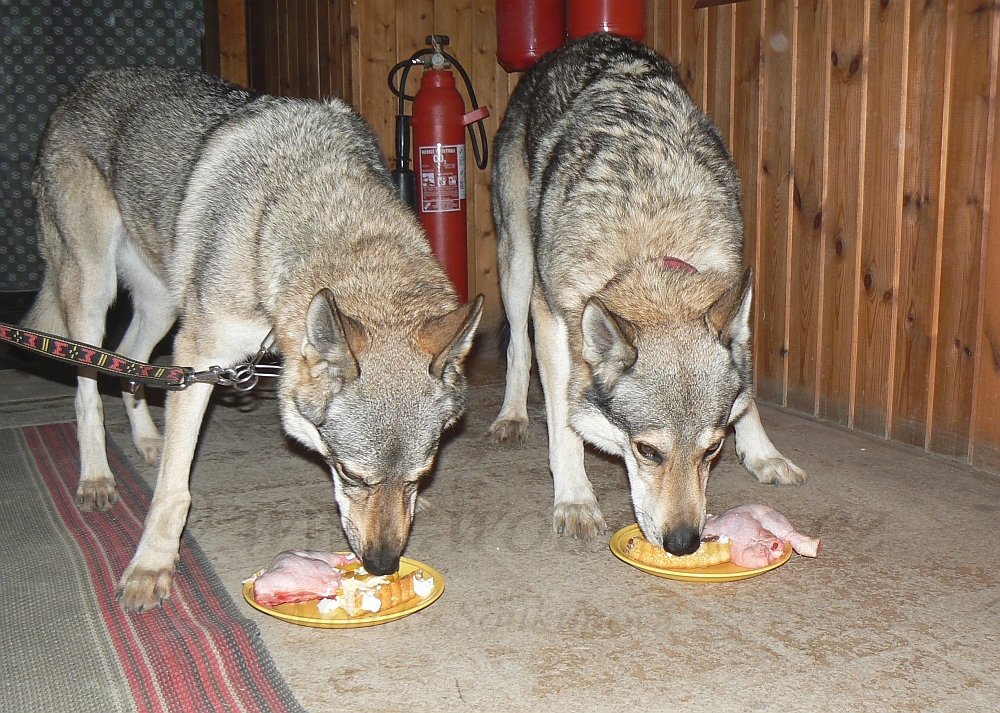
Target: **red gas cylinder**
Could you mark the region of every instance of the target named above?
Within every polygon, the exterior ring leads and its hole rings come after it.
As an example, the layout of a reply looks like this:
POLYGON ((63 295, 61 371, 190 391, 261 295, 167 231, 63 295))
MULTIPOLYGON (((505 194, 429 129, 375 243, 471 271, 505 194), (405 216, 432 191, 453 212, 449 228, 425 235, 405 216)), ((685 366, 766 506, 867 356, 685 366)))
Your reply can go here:
POLYGON ((565 40, 565 0, 496 0, 497 56, 498 63, 508 72, 524 71, 531 67, 543 54, 564 44, 565 40))
POLYGON ((566 13, 567 33, 570 38, 577 38, 593 32, 609 32, 630 37, 641 42, 645 36, 645 0, 566 0, 566 13))
POLYGON ((463 302, 468 299, 468 290, 466 230, 467 225, 465 127, 474 120, 465 115, 464 99, 456 88, 454 76, 450 70, 428 70, 423 71, 420 89, 415 96, 412 106, 413 151, 418 215, 428 235, 432 250, 455 286, 463 302))

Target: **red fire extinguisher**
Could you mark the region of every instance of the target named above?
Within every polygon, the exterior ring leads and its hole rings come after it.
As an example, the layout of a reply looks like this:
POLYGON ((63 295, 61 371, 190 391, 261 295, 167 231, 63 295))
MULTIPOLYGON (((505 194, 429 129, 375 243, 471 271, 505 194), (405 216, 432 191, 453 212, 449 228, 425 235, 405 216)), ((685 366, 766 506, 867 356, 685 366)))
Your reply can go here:
POLYGON ((479 107, 469 77, 457 60, 442 49, 450 41, 446 35, 431 35, 426 39, 431 48, 425 48, 394 67, 388 77, 390 87, 399 100, 396 121, 396 168, 392 173, 401 198, 415 208, 428 236, 432 250, 450 278, 463 301, 468 300, 466 163, 465 132, 468 126, 477 167, 483 170, 488 163, 488 147, 483 119, 490 115, 487 107, 479 107), (424 68, 420 89, 414 97, 405 94, 406 79, 410 68, 421 63, 424 68), (451 65, 457 69, 465 81, 473 111, 466 114, 464 100, 457 89, 451 65), (413 129, 413 152, 414 170, 409 169, 410 125, 413 129), (412 101, 412 116, 405 115, 404 102, 407 98, 412 101), (399 88, 395 84, 395 75, 402 70, 399 88), (472 130, 472 123, 478 123, 480 138, 472 130))
POLYGON ((565 0, 496 0, 497 56, 498 62, 506 72, 520 72, 528 69, 545 53, 563 45, 566 39, 565 18, 565 0))
POLYGON ((610 32, 630 37, 641 42, 645 35, 645 0, 566 0, 566 26, 568 37, 572 39, 594 32, 610 32))

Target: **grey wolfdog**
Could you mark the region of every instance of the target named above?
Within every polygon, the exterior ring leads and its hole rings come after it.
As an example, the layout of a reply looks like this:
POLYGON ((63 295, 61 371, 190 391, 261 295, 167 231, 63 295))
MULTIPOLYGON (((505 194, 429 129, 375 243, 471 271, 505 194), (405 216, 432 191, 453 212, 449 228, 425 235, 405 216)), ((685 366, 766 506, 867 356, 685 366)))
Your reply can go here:
MULTIPOLYGON (((409 535, 420 478, 432 468, 442 433, 465 409, 466 385, 462 365, 481 317, 482 297, 464 306, 432 254, 418 220, 395 195, 375 134, 342 102, 258 97, 214 77, 171 70, 135 68, 94 73, 81 82, 54 111, 41 141, 34 184, 47 276, 26 325, 100 345, 118 282, 131 291, 134 315, 118 351, 143 362, 179 317, 173 363, 198 369, 233 365, 257 350, 271 329, 284 363, 277 392, 282 421, 287 434, 320 453, 330 465, 344 532, 369 571, 381 575, 395 570, 409 535)), ((123 395, 137 449, 153 464, 163 448, 156 488, 139 547, 118 585, 117 596, 126 610, 148 610, 170 594, 180 535, 190 506, 189 472, 212 385, 200 383, 168 394, 162 440, 142 396, 123 395)), ((78 506, 105 509, 115 501, 115 484, 106 458, 102 405, 93 371, 79 373, 76 403, 81 459, 78 506)))
POLYGON ((625 459, 636 518, 646 538, 678 556, 697 550, 706 512, 705 491, 711 463, 722 447, 729 423, 735 425, 737 450, 745 466, 761 483, 802 483, 807 475, 777 451, 763 429, 752 394, 750 346, 751 270, 741 271, 743 239, 738 175, 718 131, 692 102, 671 63, 650 48, 607 33, 584 37, 542 57, 521 79, 513 93, 495 141, 493 192, 502 295, 510 332, 505 400, 490 432, 500 443, 524 440, 531 351, 528 332, 529 309, 533 321, 536 357, 544 392, 554 493, 554 530, 589 539, 607 528, 584 468, 583 440, 625 459))

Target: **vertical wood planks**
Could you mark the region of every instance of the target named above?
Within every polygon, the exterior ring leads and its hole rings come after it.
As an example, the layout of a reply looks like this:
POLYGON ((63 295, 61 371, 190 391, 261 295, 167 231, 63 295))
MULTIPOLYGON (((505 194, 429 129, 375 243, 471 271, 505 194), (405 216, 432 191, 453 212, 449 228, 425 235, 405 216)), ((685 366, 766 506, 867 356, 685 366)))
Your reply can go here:
POLYGON ((929 398, 929 379, 933 358, 937 226, 939 209, 938 195, 942 144, 942 127, 945 97, 946 7, 944 0, 912 5, 909 21, 909 52, 902 188, 902 215, 897 296, 900 311, 895 334, 896 345, 890 437, 923 447, 926 439, 929 398))
POLYGON ((705 109, 721 132, 727 148, 732 149, 732 92, 733 84, 732 69, 733 11, 731 6, 705 8, 705 15, 705 101, 705 109))
POLYGON ((819 415, 849 426, 853 357, 855 350, 855 322, 859 250, 858 219, 862 199, 861 158, 864 147, 863 123, 867 58, 864 53, 867 23, 858 21, 857 8, 833 1, 831 5, 831 51, 829 60, 830 86, 827 204, 823 219, 824 261, 823 326, 819 369, 821 381, 819 415))
POLYGON ((959 0, 954 7, 954 39, 955 55, 951 71, 951 88, 945 175, 944 216, 941 239, 940 299, 933 400, 933 417, 930 447, 935 452, 964 457, 968 455, 980 271, 987 136, 990 90, 990 36, 992 15, 979 0, 959 0))
MULTIPOLYGON (((757 246, 757 199, 759 103, 761 62, 761 13, 759 3, 753 2, 733 5, 734 21, 737 26, 733 57, 733 114, 732 153, 741 178, 743 193, 744 243, 744 265, 755 265, 757 246)), ((761 278, 757 273, 756 280, 761 278)))
POLYGON ((389 70, 396 62, 396 17, 394 3, 390 1, 352 0, 352 21, 357 30, 361 49, 360 66, 356 75, 357 81, 358 102, 354 107, 371 124, 387 156, 394 154, 394 119, 396 108, 395 96, 389 90, 386 79, 389 70))
POLYGON ((679 63, 677 67, 686 88, 697 106, 703 109, 706 107, 705 101, 707 74, 705 63, 705 21, 707 14, 704 10, 694 11, 693 3, 681 1, 678 5, 678 49, 679 63))
POLYGON ((755 342, 756 384, 758 395, 769 401, 783 403, 784 371, 786 349, 786 287, 788 283, 789 195, 791 172, 791 130, 793 118, 792 83, 794 19, 794 4, 792 0, 766 0, 764 4, 762 87, 759 130, 760 140, 757 187, 757 260, 755 342))
POLYGON ((900 232, 901 193, 900 176, 902 126, 908 43, 907 27, 909 0, 882 0, 871 4, 868 67, 865 155, 880 158, 863 162, 864 192, 860 231, 861 263, 858 299, 856 372, 854 394, 854 425, 862 430, 881 435, 887 434, 894 351, 894 335, 898 301, 896 297, 898 243, 900 232))
MULTIPOLYGON (((245 0, 218 0, 219 34, 219 74, 224 78, 242 86, 248 86, 248 68, 246 11, 245 0)), ((209 7, 206 3, 206 14, 209 7)))
POLYGON ((829 74, 827 70, 830 54, 830 0, 800 3, 797 14, 796 44, 794 149, 792 179, 790 287, 786 395, 787 406, 813 414, 817 408, 819 334, 822 327, 823 303, 823 234, 826 162, 827 115, 829 105, 829 74))
POLYGON ((984 206, 983 256, 980 282, 980 314, 977 339, 975 388, 974 392, 972 465, 1000 471, 1000 286, 1000 191, 1000 162, 997 158, 997 152, 1000 147, 1000 122, 997 115, 998 74, 1000 69, 1000 13, 993 11, 991 32, 990 111, 987 156, 987 171, 986 202, 984 206))
POLYGON ((469 209, 473 217, 469 240, 470 270, 470 295, 481 293, 485 295, 484 311, 494 323, 487 323, 486 328, 493 328, 502 310, 500 296, 495 235, 491 206, 492 141, 507 105, 507 74, 498 64, 496 58, 497 31, 494 4, 478 2, 473 5, 473 44, 468 61, 468 67, 480 105, 489 106, 490 115, 485 122, 491 160, 484 171, 471 166, 469 209))

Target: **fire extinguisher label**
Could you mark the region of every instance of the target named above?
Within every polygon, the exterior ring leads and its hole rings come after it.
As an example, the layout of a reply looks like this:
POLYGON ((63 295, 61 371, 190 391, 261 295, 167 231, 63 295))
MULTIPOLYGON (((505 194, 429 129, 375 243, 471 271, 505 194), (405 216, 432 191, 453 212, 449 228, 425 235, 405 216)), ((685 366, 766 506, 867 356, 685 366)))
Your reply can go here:
POLYGON ((437 144, 432 146, 419 146, 420 199, 422 212, 426 213, 460 211, 461 201, 466 199, 465 175, 466 171, 465 144, 453 145, 437 144))

